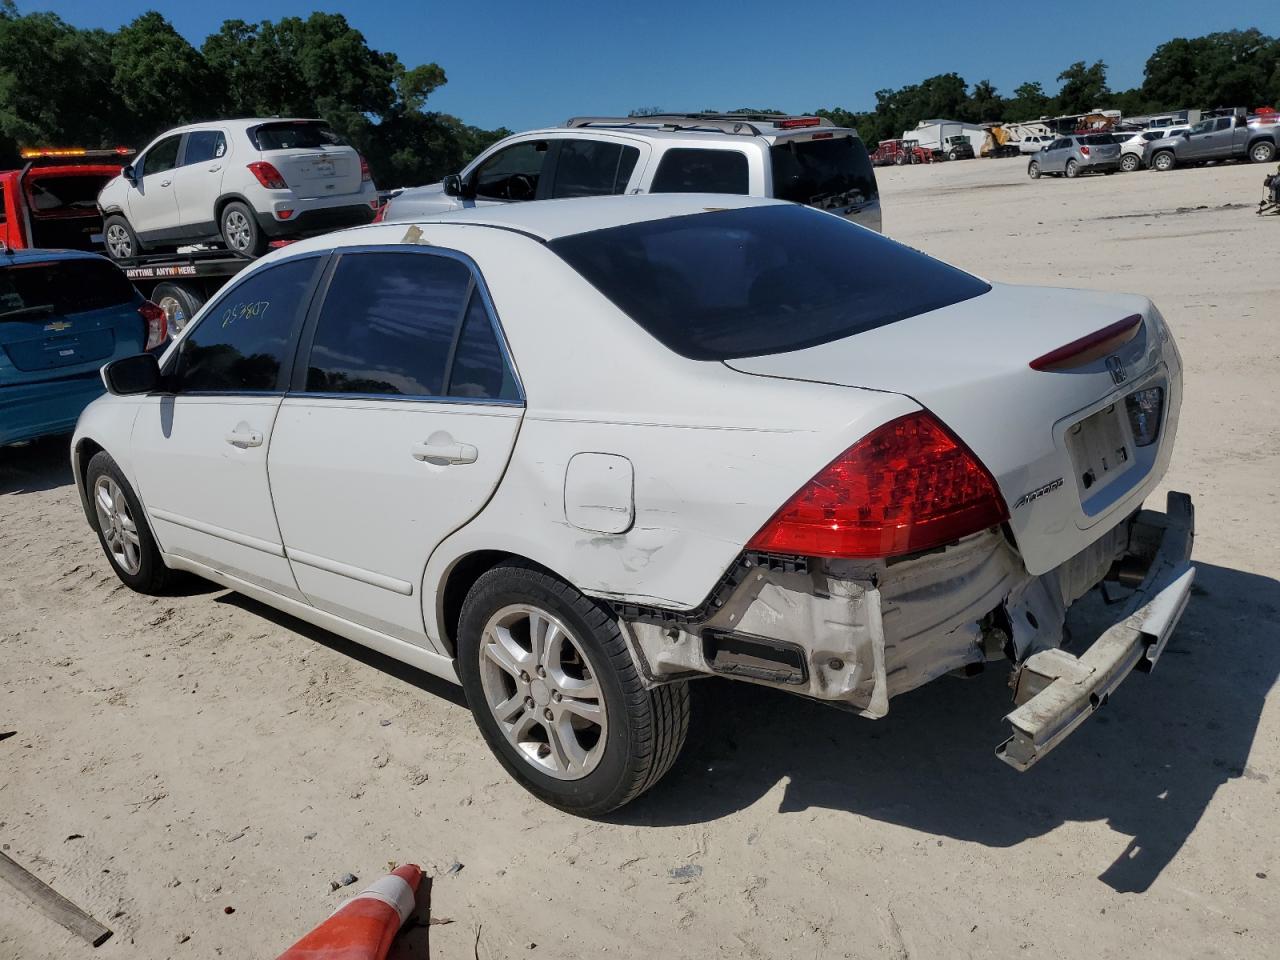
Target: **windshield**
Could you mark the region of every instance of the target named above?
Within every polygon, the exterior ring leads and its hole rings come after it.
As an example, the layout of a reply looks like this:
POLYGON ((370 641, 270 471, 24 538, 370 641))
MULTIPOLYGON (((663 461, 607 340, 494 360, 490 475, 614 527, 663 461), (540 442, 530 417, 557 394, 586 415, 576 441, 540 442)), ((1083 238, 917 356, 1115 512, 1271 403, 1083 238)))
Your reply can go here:
POLYGON ((135 299, 135 292, 122 271, 109 262, 93 259, 72 259, 68 260, 11 264, 0 269, 0 322, 46 315, 67 315, 101 309, 130 302, 135 299))
POLYGON ((801 141, 789 140, 777 143, 770 148, 773 171, 773 194, 776 198, 805 204, 823 209, 834 209, 863 204, 875 199, 878 195, 874 172, 868 155, 860 139, 849 135, 827 139, 801 141))
POLYGON ((250 131, 250 138, 256 148, 263 151, 294 149, 315 149, 327 146, 338 146, 345 145, 345 141, 331 130, 328 124, 315 121, 287 121, 283 122, 262 124, 250 131))
POLYGON ((800 206, 769 205, 648 221, 563 237, 547 245, 652 336, 679 355, 696 360, 722 360, 787 352, 845 338, 984 294, 991 287, 979 279, 843 219, 800 206))

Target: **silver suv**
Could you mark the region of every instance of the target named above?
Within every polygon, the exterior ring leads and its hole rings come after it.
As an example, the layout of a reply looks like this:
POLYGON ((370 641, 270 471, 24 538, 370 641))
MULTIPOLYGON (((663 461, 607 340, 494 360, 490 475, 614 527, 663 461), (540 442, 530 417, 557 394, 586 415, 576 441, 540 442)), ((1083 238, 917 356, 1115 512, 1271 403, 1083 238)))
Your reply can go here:
POLYGON ((494 144, 460 172, 436 184, 403 191, 385 206, 379 220, 408 221, 427 215, 488 204, 618 194, 675 193, 723 193, 775 198, 802 203, 839 215, 878 231, 882 224, 877 183, 868 154, 856 131, 832 126, 819 117, 707 113, 633 117, 577 117, 558 127, 517 134, 494 144))
POLYGON ((1046 174, 1051 174, 1073 178, 1088 172, 1114 173, 1120 169, 1121 159, 1121 148, 1114 135, 1107 133, 1061 136, 1032 156, 1028 166, 1028 175, 1035 180, 1046 174))

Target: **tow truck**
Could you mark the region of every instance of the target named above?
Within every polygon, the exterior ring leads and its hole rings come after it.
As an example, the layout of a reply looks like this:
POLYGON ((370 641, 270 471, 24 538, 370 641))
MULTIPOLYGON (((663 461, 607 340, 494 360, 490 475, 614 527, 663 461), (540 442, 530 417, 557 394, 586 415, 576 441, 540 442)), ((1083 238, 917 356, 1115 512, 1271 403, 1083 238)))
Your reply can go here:
MULTIPOLYGON (((136 152, 131 148, 120 146, 106 149, 66 148, 21 149, 22 166, 18 169, 0 171, 0 243, 11 249, 51 248, 102 251, 102 218, 95 199, 102 188, 136 152)), ((170 332, 177 333, 215 291, 251 262, 221 249, 193 249, 183 252, 142 256, 119 264, 139 292, 165 310, 170 332)))

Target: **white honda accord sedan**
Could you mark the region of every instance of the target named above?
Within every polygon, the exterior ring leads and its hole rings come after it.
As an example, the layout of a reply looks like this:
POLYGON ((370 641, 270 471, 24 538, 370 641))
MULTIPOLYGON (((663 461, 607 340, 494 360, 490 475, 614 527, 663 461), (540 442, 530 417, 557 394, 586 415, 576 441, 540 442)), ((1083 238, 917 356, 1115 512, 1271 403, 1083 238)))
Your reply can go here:
POLYGON ((162 357, 134 356, 103 368, 109 394, 86 409, 73 439, 74 470, 88 518, 119 578, 139 592, 162 592, 178 570, 197 574, 463 686, 481 732, 508 773, 542 800, 582 815, 600 814, 636 798, 671 768, 687 732, 689 679, 717 674, 797 693, 872 717, 885 716, 892 697, 935 678, 1007 661, 1015 694, 1000 758, 1024 770, 1097 709, 1131 670, 1155 663, 1190 597, 1193 516, 1189 497, 1170 493, 1166 511, 1142 509, 1170 461, 1182 389, 1181 359, 1161 315, 1146 297, 992 284, 839 218, 801 206, 738 196, 652 195, 507 205, 313 238, 261 259, 202 309, 162 357), (1062 650, 1066 608, 1103 582, 1119 604, 1114 624, 1074 654, 1062 650))

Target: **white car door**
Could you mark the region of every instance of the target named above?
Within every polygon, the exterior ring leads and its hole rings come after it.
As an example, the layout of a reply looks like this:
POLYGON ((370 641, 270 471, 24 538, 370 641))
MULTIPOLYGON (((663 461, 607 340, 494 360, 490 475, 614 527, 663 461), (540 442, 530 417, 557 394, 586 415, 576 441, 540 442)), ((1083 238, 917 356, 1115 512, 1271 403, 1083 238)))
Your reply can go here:
POLYGON ((325 257, 316 254, 268 266, 231 285, 201 313, 164 361, 165 394, 144 396, 133 430, 132 449, 142 499, 162 550, 296 599, 302 599, 285 556, 268 483, 267 456, 282 397, 292 365, 299 329, 325 257))
POLYGON ((217 235, 219 230, 216 214, 216 204, 221 195, 221 188, 228 151, 228 138, 226 132, 220 129, 189 131, 182 153, 181 164, 174 171, 174 186, 183 236, 190 238, 199 238, 217 235))
POLYGON ((178 236, 179 217, 176 193, 174 189, 174 172, 177 165, 182 135, 178 134, 163 138, 152 145, 134 165, 136 177, 128 192, 127 215, 134 232, 144 241, 173 239, 178 236))
POLYGON ((313 606, 398 639, 426 646, 423 610, 423 576, 430 553, 449 534, 468 522, 486 503, 504 474, 523 415, 523 398, 484 288, 470 262, 438 249, 373 249, 338 251, 322 305, 314 307, 303 335, 293 388, 281 404, 268 458, 268 472, 284 545, 299 587, 313 606))

